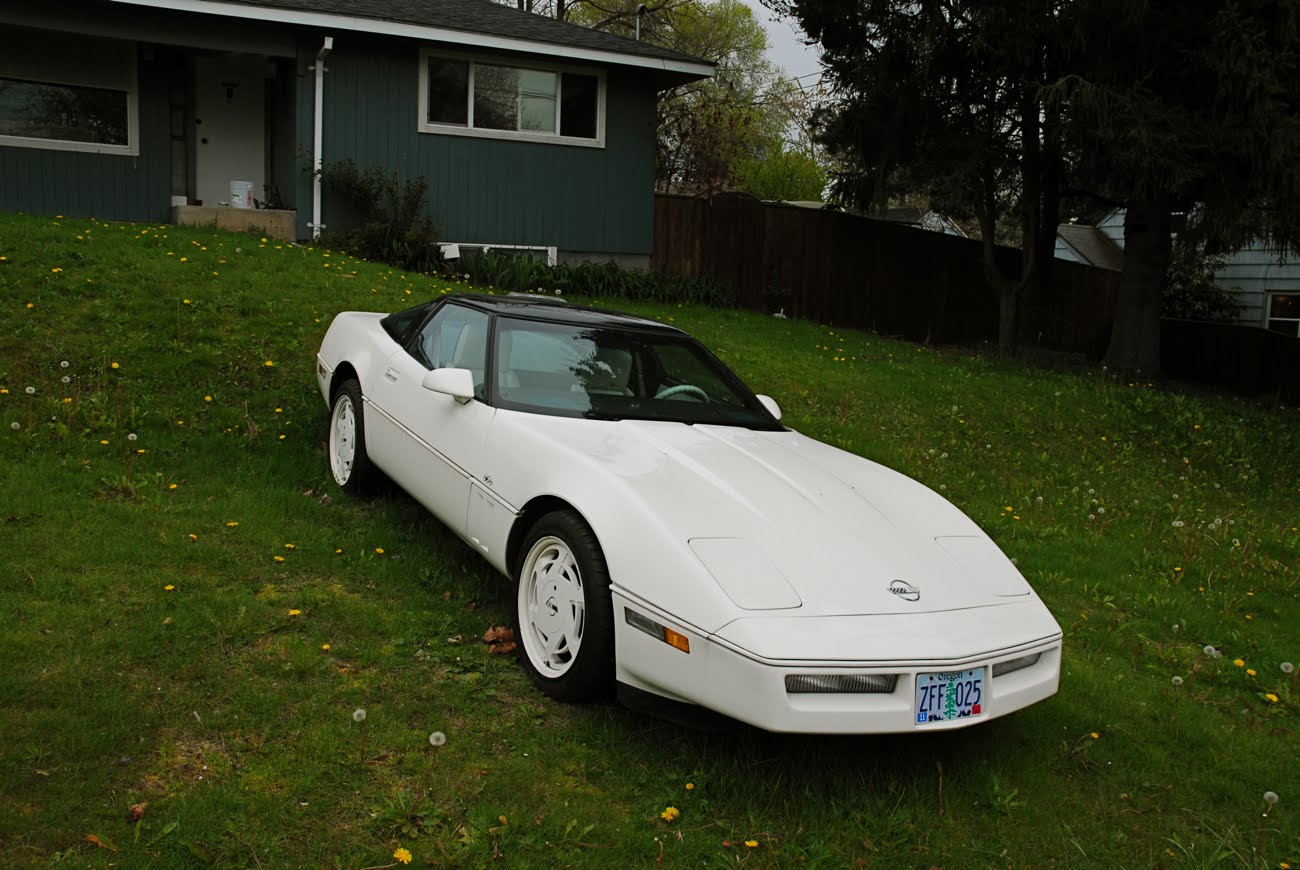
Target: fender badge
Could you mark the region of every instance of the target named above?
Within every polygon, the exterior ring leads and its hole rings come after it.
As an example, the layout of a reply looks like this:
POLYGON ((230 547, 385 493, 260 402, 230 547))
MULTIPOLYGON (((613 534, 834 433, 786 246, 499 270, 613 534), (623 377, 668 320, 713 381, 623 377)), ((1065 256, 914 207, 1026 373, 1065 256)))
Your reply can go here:
POLYGON ((907 601, 918 601, 921 594, 919 589, 900 579, 897 579, 892 581, 888 588, 889 592, 907 601))

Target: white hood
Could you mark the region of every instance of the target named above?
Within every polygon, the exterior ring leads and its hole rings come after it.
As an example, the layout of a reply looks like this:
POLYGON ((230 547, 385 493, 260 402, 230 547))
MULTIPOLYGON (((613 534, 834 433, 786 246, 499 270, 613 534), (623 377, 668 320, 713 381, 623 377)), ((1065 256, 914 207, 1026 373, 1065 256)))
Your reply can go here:
POLYGON ((1030 598, 1030 588, 1012 565, 968 518, 936 493, 887 468, 790 431, 763 432, 731 427, 636 421, 607 422, 511 413, 498 418, 498 423, 572 452, 574 467, 621 487, 645 508, 636 514, 654 517, 681 548, 690 545, 738 608, 792 616, 918 613, 997 605, 1030 598))

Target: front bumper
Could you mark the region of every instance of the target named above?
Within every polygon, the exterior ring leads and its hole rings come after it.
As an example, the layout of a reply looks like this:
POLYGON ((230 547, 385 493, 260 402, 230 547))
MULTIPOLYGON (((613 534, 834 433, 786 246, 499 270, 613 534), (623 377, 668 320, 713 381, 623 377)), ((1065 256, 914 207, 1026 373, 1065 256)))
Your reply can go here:
MULTIPOLYGON (((669 617, 649 611, 653 617, 690 638, 690 653, 684 653, 641 631, 616 627, 616 655, 619 681, 672 700, 695 704, 772 732, 840 734, 893 733, 948 730, 977 724, 1016 711, 1053 695, 1058 689, 1061 658, 1060 629, 1043 638, 1015 638, 1014 642, 942 659, 900 660, 883 657, 838 661, 764 660, 716 636, 706 636, 677 625, 669 617), (919 673, 984 668, 984 705, 980 716, 917 725, 915 718, 915 687, 919 673), (897 675, 892 693, 791 693, 786 690, 786 675, 897 675), (1038 654, 1034 664, 994 677, 993 666, 1038 654)), ((623 623, 625 606, 646 614, 645 603, 626 600, 614 593, 616 623, 623 623)), ((864 621, 883 617, 853 617, 864 621)))

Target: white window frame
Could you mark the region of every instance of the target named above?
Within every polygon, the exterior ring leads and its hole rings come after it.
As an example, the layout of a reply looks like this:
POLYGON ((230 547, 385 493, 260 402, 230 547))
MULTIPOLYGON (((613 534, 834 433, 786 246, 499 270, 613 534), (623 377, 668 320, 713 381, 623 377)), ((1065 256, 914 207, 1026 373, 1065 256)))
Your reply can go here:
POLYGON ((554 144, 581 147, 605 148, 605 137, 607 87, 605 71, 600 68, 559 64, 507 56, 482 55, 423 47, 420 51, 417 120, 417 131, 422 133, 554 144), (557 73, 556 132, 518 131, 499 130, 474 127, 474 102, 475 66, 480 64, 557 73), (467 94, 468 109, 466 126, 430 122, 427 117, 429 92, 428 73, 430 58, 469 62, 467 94), (597 78, 596 137, 592 139, 561 135, 559 131, 562 99, 559 91, 562 73, 590 76, 597 78))
POLYGON ((128 156, 139 156, 139 90, 137 48, 132 42, 127 55, 127 63, 124 70, 125 82, 115 76, 107 75, 97 79, 91 76, 62 74, 57 70, 42 70, 35 74, 29 74, 21 69, 0 62, 0 77, 60 86, 93 88, 106 90, 125 91, 127 98, 127 145, 120 145, 0 134, 0 146, 7 146, 37 149, 128 156))
MULTIPOLYGON (((1264 327, 1272 332, 1271 325, 1274 322, 1292 323, 1296 324, 1296 331, 1295 335, 1300 336, 1300 318, 1273 316, 1272 309, 1274 298, 1281 296, 1295 296, 1300 295, 1300 291, 1276 291, 1268 293, 1264 313, 1264 327)), ((1287 333, 1278 333, 1285 335, 1287 333)))

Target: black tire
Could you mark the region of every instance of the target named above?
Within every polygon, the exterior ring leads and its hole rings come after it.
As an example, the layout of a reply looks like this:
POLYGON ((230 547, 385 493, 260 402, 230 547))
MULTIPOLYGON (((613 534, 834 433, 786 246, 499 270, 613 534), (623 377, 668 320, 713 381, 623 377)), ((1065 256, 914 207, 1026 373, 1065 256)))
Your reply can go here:
POLYGON ((562 509, 543 516, 527 533, 520 552, 516 573, 515 635, 518 659, 536 686, 549 697, 566 702, 590 700, 609 696, 614 684, 614 628, 609 576, 603 553, 592 530, 577 512, 562 509), (572 605, 581 595, 581 613, 572 605), (564 552, 572 557, 571 562, 563 558, 564 552))
POLYGON ((359 495, 372 491, 378 474, 369 459, 366 448, 362 394, 359 382, 353 378, 339 385, 333 396, 327 440, 327 458, 332 477, 345 493, 359 495), (346 456, 350 445, 351 457, 346 456))

